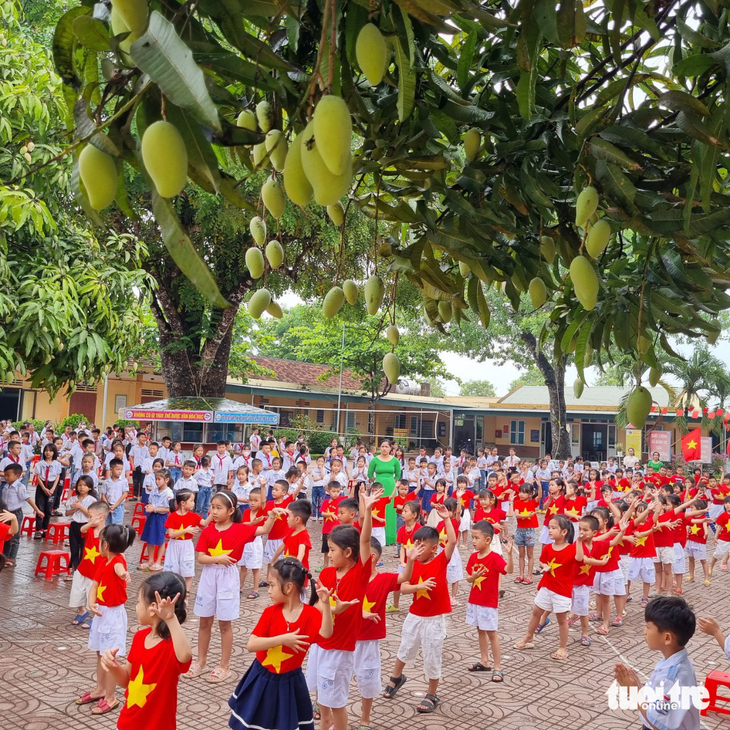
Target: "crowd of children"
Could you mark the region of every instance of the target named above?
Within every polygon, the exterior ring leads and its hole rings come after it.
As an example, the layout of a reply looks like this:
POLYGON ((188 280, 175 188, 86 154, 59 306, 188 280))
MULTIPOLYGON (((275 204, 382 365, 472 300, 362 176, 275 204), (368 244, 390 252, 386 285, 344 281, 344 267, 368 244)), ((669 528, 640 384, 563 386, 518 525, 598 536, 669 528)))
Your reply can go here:
MULTIPOLYGON (((117 728, 129 728, 143 716, 164 728, 176 727, 163 708, 176 705, 178 677, 216 684, 230 680, 234 622, 239 618, 242 597, 255 601, 266 587, 271 601, 252 630, 247 649, 257 655, 230 698, 230 727, 293 730, 321 721, 323 730, 347 728, 350 681, 355 678, 362 699, 360 727, 369 730, 374 698, 393 699, 408 680, 404 672, 420 653, 428 686, 416 709, 425 714, 438 709, 447 614, 459 603, 460 582, 467 581, 466 623, 475 629, 475 660, 464 669, 505 681, 499 637, 499 604, 507 574, 516 585, 530 586, 539 575, 532 614, 515 649, 529 650, 554 616, 559 632, 553 660, 567 660, 569 628, 578 623, 582 648, 592 646, 591 623, 599 636, 622 627, 629 601, 640 603, 654 632, 673 632, 672 646, 679 652, 687 641, 665 606, 684 616, 684 585, 697 580, 708 586, 716 569, 727 572, 730 555, 730 474, 719 479, 698 469, 692 475, 657 464, 624 469, 611 460, 595 470, 578 459, 559 463, 548 456, 533 465, 511 453, 501 460, 496 449, 455 457, 449 448, 409 458, 397 451, 402 476, 391 495, 367 478, 370 451, 358 443, 348 453, 336 442, 312 462, 305 444, 259 437, 257 428, 248 442, 233 448, 222 440, 209 455, 201 445, 188 454, 168 438, 150 442, 145 432, 106 433, 80 428, 56 438, 49 427, 41 434, 11 432, 5 437, 0 500, 0 543, 5 543, 0 568, 16 565, 20 524, 26 502, 36 515, 36 539, 44 537, 68 473, 71 487, 62 507, 71 524, 69 534, 72 625, 88 631, 88 646, 97 655, 97 684, 76 701, 98 716, 117 709, 116 684, 127 689, 117 728), (124 510, 128 497, 144 505, 141 570, 149 572, 137 597, 138 631, 127 654, 127 586, 130 575, 124 553, 137 537, 124 510), (390 680, 382 687, 380 642, 386 635, 386 613, 399 610, 401 594, 412 595, 390 680), (392 504, 397 520, 398 572, 378 572, 386 540, 386 507, 392 504), (200 618, 195 659, 182 626, 189 608, 200 618), (321 521, 322 563, 312 557, 311 523, 321 521), (209 667, 210 642, 216 618, 220 635, 220 660, 209 667), (40 458, 34 468, 23 445, 39 445, 40 458), (201 567, 194 600, 192 594, 197 562, 201 567), (472 541, 465 566, 460 552, 472 541), (35 484, 35 500, 29 493, 31 470, 35 484)), ((618 666, 615 680, 625 684, 637 680, 629 668, 618 666)), ((718 624, 707 618, 700 628, 718 637, 718 624)))

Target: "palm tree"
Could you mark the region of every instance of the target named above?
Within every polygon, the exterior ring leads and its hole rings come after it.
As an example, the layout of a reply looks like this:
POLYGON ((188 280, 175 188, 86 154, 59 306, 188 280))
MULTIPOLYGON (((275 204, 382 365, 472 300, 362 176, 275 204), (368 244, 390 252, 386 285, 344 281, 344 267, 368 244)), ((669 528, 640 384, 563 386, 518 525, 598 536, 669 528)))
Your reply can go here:
POLYGON ((680 381, 679 392, 676 402, 677 407, 687 410, 707 404, 704 395, 710 391, 715 374, 723 370, 722 363, 703 346, 694 350, 691 357, 687 360, 672 358, 667 361, 664 366, 664 372, 671 374, 680 381))

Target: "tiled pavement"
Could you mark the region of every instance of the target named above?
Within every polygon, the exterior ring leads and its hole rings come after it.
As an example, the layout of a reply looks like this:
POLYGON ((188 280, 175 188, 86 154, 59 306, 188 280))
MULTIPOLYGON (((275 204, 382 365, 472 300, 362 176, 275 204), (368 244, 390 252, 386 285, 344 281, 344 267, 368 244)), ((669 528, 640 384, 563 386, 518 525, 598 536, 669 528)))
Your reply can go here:
MULTIPOLYGON (((461 584, 460 603, 448 620, 448 636, 444 657, 444 677, 439 692, 443 702, 436 714, 418 715, 414 708, 426 689, 420 666, 406 668, 408 681, 396 700, 376 699, 372 720, 374 729, 407 730, 480 730, 493 726, 501 730, 634 730, 641 726, 633 713, 608 710, 605 692, 611 682, 614 662, 625 661, 647 676, 660 655, 648 653, 644 643, 642 613, 638 603, 630 604, 624 628, 612 629, 608 638, 594 634, 591 649, 580 648, 578 632, 571 630, 568 661, 558 663, 549 658, 557 643, 557 629, 551 624, 532 651, 518 652, 511 647, 522 634, 532 606, 534 588, 515 585, 509 576, 504 583, 507 592, 500 607, 500 632, 506 681, 501 685, 488 682, 488 675, 469 674, 464 666, 479 656, 475 631, 464 623, 466 584, 461 584)), ((87 632, 69 625, 74 612, 67 608, 70 583, 33 578, 39 544, 23 536, 17 568, 2 571, 0 579, 0 730, 63 730, 115 728, 116 712, 99 719, 90 715, 89 707, 77 708, 74 699, 93 685, 95 656, 86 649, 87 632)), ((182 730, 227 728, 227 697, 235 684, 213 686, 200 680, 181 680, 177 727, 182 730)), ((730 627, 730 573, 717 573, 710 588, 696 583, 685 594, 698 613, 716 615, 726 633, 730 627)), ((246 637, 269 598, 264 593, 258 601, 242 600, 242 616, 234 625, 233 667, 239 677, 251 660, 245 649, 246 637)), ((728 670, 727 662, 714 639, 698 633, 688 645, 699 679, 712 669, 728 670)), ((410 598, 403 596, 401 613, 388 615, 388 638, 382 643, 383 679, 389 675, 398 647, 400 630, 410 598)), ((136 628, 133 598, 144 574, 133 570, 141 548, 137 542, 127 554, 132 574, 128 607, 131 633, 136 628)), ((712 713, 701 721, 706 730, 730 728, 730 719, 712 713)), ((353 683, 350 727, 357 728, 359 705, 353 683)), ((185 625, 195 646, 197 619, 191 615, 185 625)), ((386 548, 386 569, 394 569, 394 548, 386 548)), ((218 657, 219 643, 214 629, 210 659, 218 657)), ((318 565, 320 555, 315 545, 313 564, 318 565)), ((318 524, 313 524, 312 534, 319 534, 318 524)))

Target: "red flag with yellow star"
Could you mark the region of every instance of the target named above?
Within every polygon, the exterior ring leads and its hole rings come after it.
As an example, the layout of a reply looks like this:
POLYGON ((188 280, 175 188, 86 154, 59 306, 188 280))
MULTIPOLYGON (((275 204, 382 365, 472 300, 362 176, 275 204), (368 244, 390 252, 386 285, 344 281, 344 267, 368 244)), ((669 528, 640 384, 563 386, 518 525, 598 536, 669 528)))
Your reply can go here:
POLYGON ((683 459, 688 462, 700 459, 701 453, 701 429, 698 427, 691 431, 681 439, 681 444, 683 459))

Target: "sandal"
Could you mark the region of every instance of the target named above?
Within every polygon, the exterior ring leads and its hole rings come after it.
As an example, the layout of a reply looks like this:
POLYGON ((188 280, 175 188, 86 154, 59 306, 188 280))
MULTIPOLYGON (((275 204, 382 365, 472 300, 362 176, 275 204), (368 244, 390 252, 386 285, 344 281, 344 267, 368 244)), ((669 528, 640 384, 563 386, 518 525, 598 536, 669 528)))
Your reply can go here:
POLYGON ((190 679, 198 677, 209 672, 210 671, 207 667, 203 667, 196 661, 191 664, 191 665, 187 673, 181 675, 182 677, 190 679))
POLYGON ((551 622, 549 617, 550 616, 546 617, 545 622, 541 624, 538 624, 536 631, 537 634, 540 634, 551 622))
POLYGON ((684 593, 683 589, 679 588, 680 589, 675 588, 674 590, 673 588, 673 594, 676 595, 681 595, 684 593))
POLYGON ((494 670, 492 674, 492 676, 491 681, 497 683, 502 683, 504 680, 504 675, 502 670, 494 670))
POLYGON ((591 646, 592 642, 592 640, 587 636, 582 636, 580 642, 581 646, 587 647, 591 646))
POLYGON ((320 708, 317 702, 313 702, 313 719, 317 721, 321 720, 321 713, 320 708))
POLYGON ((523 584, 525 585, 529 585, 533 584, 533 582, 532 578, 528 577, 523 580, 523 584))
POLYGON ((521 639, 513 645, 515 649, 521 650, 530 649, 534 649, 534 642, 531 641, 527 642, 523 639, 521 639))
POLYGON ((100 698, 96 706, 91 711, 91 715, 101 715, 106 714, 112 711, 118 707, 120 703, 119 699, 115 699, 111 705, 103 698, 100 698))
POLYGON ((437 709, 441 702, 439 698, 434 695, 426 694, 416 708, 419 713, 425 714, 434 712, 437 709))
POLYGON ((560 648, 550 655, 552 659, 560 661, 567 659, 568 655, 567 649, 560 648))
POLYGON ((610 625, 614 627, 622 627, 624 624, 623 619, 619 617, 615 617, 617 618, 613 620, 610 625))
POLYGON ((205 679, 206 682, 211 683, 220 683, 225 681, 229 679, 232 675, 232 670, 224 670, 220 667, 216 667, 205 679))
POLYGON ((93 697, 90 692, 87 691, 79 698, 75 701, 75 704, 80 706, 97 702, 103 698, 103 696, 99 697, 93 697))
POLYGON ((475 663, 467 666, 467 671, 472 672, 480 672, 491 671, 493 667, 486 666, 480 662, 475 663))
POLYGON ((254 590, 249 593, 247 597, 249 599, 256 599, 260 597, 260 593, 254 590))
POLYGON ((641 605, 642 607, 646 607, 648 604, 650 600, 649 598, 644 598, 644 596, 641 600, 641 605))
POLYGON ((266 588, 270 586, 270 583, 264 580, 261 580, 258 587, 261 588, 266 588))
POLYGON ((383 692, 383 697, 389 699, 393 699, 406 681, 407 679, 403 674, 399 677, 390 676, 390 684, 386 685, 386 686, 383 692))
POLYGON ((388 613, 400 612, 400 607, 398 607, 392 604, 388 604, 387 606, 386 604, 385 612, 388 613))
POLYGON ((523 583, 524 579, 523 577, 519 576, 514 579, 514 583, 519 584, 523 583))
POLYGON ((603 626, 599 626, 596 630, 597 633, 601 635, 608 635, 609 632, 608 629, 603 626))
POLYGON ((76 615, 72 622, 72 625, 78 626, 84 623, 88 619, 90 612, 85 613, 76 615))

